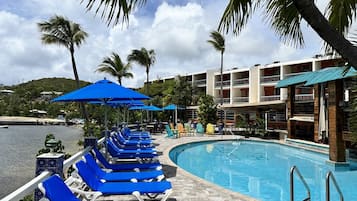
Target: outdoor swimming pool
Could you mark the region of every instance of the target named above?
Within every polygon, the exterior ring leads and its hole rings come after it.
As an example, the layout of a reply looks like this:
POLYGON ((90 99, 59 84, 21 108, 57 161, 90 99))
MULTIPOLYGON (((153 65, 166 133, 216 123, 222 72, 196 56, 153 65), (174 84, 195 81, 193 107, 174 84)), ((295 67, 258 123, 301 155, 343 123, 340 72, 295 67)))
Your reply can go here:
MULTIPOLYGON (((187 144, 179 146, 170 151, 170 157, 178 166, 195 175, 223 187, 249 196, 264 201, 285 201, 290 200, 290 192, 289 188, 290 182, 289 176, 290 168, 294 165, 296 165, 304 177, 311 190, 311 200, 316 201, 325 201, 325 178, 328 171, 333 169, 325 163, 328 159, 327 155, 290 147, 274 143, 270 143, 250 141, 213 141, 187 144)), ((357 200, 357 171, 353 170, 346 170, 344 171, 333 171, 334 174, 346 201, 357 200)), ((303 200, 306 196, 306 192, 300 180, 295 175, 295 200, 303 200)), ((334 187, 331 186, 331 200, 340 200, 334 187)))

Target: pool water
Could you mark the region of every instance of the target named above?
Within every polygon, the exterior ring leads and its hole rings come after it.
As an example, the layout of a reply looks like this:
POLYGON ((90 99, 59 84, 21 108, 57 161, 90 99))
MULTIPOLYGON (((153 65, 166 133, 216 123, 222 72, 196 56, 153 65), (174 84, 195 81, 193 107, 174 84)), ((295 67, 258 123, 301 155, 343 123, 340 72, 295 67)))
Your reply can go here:
MULTIPOLYGON (((328 159, 328 155, 313 152, 302 149, 298 149, 274 143, 270 143, 249 141, 215 141, 213 142, 204 142, 187 144, 174 148, 170 153, 170 158, 179 166, 189 172, 197 176, 230 190, 238 192, 263 201, 285 201, 290 200, 290 183, 289 174, 292 166, 297 166, 307 183, 311 191, 311 201, 325 201, 325 180, 327 172, 333 168, 325 163, 328 159)), ((333 171, 333 173, 342 191, 345 201, 350 201, 357 200, 357 171, 351 170, 344 170, 342 171, 333 171)), ((303 200, 308 196, 302 183, 295 174, 295 200, 303 200)), ((331 201, 340 199, 334 187, 331 185, 331 201)))

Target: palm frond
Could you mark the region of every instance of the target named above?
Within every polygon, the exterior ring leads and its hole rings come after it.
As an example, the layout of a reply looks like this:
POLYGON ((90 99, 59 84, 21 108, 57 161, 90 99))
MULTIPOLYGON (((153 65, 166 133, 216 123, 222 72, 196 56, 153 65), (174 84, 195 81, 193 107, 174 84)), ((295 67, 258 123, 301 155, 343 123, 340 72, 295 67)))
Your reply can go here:
POLYGON ((348 29, 352 24, 353 20, 356 18, 357 0, 330 0, 325 12, 331 25, 339 32, 343 35, 347 33, 348 29))
POLYGON ((108 26, 112 23, 115 25, 121 22, 129 24, 129 16, 132 11, 137 8, 141 7, 146 4, 146 0, 80 0, 82 4, 85 1, 87 1, 86 8, 89 11, 93 9, 96 5, 95 14, 101 13, 101 19, 105 20, 108 26))
POLYGON ((88 35, 85 31, 82 30, 80 25, 69 20, 64 17, 55 15, 47 21, 41 22, 37 24, 39 28, 42 33, 42 35, 41 39, 43 43, 48 44, 59 44, 64 46, 69 49, 76 45, 77 47, 81 45, 85 40, 88 35))
MULTIPOLYGON (((328 5, 325 11, 325 15, 327 15, 329 22, 340 34, 345 36, 348 32, 348 30, 351 26, 354 19, 356 18, 357 0, 330 0, 328 5)), ((333 52, 334 50, 328 43, 324 42, 324 48, 325 52, 333 52)))
POLYGON ((218 32, 216 31, 212 31, 210 34, 211 39, 206 41, 211 44, 212 44, 212 45, 217 51, 224 52, 225 50, 225 40, 223 36, 218 32))
POLYGON ((242 29, 244 28, 248 21, 250 19, 257 7, 261 6, 260 5, 261 0, 230 0, 221 18, 218 28, 219 31, 222 31, 228 33, 231 28, 234 34, 239 34, 242 29))
POLYGON ((124 64, 118 54, 113 52, 111 56, 112 57, 105 57, 102 62, 98 67, 96 70, 98 72, 102 72, 110 74, 112 76, 117 78, 119 83, 120 85, 121 83, 122 78, 132 78, 133 76, 134 75, 130 72, 129 72, 131 68, 131 64, 130 63, 124 64))
POLYGON ((272 28, 280 38, 280 40, 284 42, 292 45, 296 47, 300 47, 304 46, 304 41, 303 36, 300 25, 302 19, 298 11, 294 5, 292 0, 270 0, 266 2, 266 22, 271 24, 272 28))

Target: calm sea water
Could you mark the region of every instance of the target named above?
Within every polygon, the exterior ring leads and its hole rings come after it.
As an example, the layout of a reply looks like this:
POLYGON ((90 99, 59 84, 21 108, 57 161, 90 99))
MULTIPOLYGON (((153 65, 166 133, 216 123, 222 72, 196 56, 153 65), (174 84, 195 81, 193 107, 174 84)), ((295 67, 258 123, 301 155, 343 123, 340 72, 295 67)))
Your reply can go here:
POLYGON ((61 126, 11 126, 7 129, 0 128, 0 198, 4 197, 33 178, 35 173, 35 160, 38 150, 44 147, 44 140, 46 135, 50 133, 55 135, 56 139, 61 140, 66 152, 72 154, 78 151, 81 148, 76 144, 81 137, 83 132, 81 128, 61 126))

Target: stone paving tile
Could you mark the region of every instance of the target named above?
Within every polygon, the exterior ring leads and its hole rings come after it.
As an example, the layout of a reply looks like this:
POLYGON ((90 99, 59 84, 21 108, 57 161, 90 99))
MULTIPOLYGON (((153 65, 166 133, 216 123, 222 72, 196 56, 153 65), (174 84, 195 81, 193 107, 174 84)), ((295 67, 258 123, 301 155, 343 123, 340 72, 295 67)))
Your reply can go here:
MULTIPOLYGON (((201 200, 210 201, 255 201, 257 200, 239 193, 233 192, 213 184, 189 173, 182 169, 176 166, 169 158, 168 154, 171 149, 176 146, 182 144, 190 142, 212 140, 218 140, 237 139, 237 136, 231 136, 227 135, 221 136, 191 136, 183 137, 176 139, 165 138, 165 134, 158 134, 154 136, 157 150, 160 153, 159 158, 160 163, 163 164, 163 169, 166 177, 172 184, 173 188, 173 192, 167 201, 203 201, 201 200)), ((115 200, 128 201, 137 200, 132 196, 112 196, 104 198, 107 200, 115 200)), ((149 200, 144 195, 145 200, 149 200)), ((161 199, 160 195, 157 200, 161 199)))

